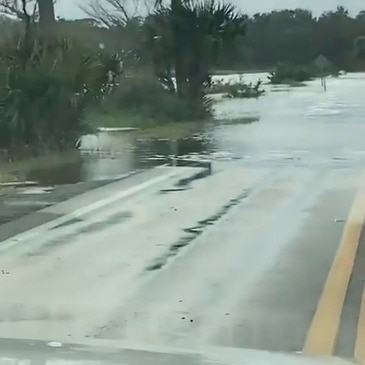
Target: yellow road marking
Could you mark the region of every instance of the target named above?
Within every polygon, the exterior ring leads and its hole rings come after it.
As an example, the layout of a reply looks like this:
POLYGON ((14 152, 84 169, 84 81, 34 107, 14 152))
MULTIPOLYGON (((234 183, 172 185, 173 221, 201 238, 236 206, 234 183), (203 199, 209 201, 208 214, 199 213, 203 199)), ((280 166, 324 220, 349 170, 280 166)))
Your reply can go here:
POLYGON ((364 287, 360 309, 358 324, 357 332, 357 336, 355 346, 355 350, 354 354, 356 359, 361 363, 359 364, 365 364, 365 289, 364 287))
POLYGON ((333 352, 341 319, 341 315, 347 289, 353 268, 362 228, 365 218, 365 193, 364 178, 362 178, 360 187, 357 193, 346 223, 344 229, 340 244, 328 276, 306 338, 303 350, 306 353, 316 355, 331 355, 333 352))

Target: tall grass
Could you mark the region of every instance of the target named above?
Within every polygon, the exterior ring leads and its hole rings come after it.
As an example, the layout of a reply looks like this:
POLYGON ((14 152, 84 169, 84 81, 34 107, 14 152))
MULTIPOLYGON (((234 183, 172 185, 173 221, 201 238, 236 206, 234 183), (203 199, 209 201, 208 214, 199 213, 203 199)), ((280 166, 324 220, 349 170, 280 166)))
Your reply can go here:
POLYGON ((193 101, 189 99, 179 98, 177 94, 168 90, 157 80, 147 74, 139 75, 135 75, 121 78, 118 86, 114 88, 111 94, 106 98, 102 104, 105 112, 112 111, 118 111, 122 112, 124 116, 130 115, 130 120, 132 120, 138 125, 139 121, 142 126, 154 121, 159 123, 200 120, 210 115, 210 103, 208 99, 204 97, 193 101))

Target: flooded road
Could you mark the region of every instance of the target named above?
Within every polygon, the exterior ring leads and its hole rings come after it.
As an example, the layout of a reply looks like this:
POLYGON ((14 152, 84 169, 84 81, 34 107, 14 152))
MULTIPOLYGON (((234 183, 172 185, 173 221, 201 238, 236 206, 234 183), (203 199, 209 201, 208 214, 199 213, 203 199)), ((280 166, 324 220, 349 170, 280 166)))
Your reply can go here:
MULTIPOLYGON (((298 163, 331 163, 340 166, 346 161, 363 161, 365 157, 363 138, 365 127, 363 120, 364 105, 361 94, 365 84, 365 74, 350 74, 337 78, 328 79, 328 91, 324 92, 318 80, 309 82, 307 87, 264 86, 267 90, 267 94, 259 99, 226 99, 215 104, 214 109, 214 121, 203 123, 189 123, 159 128, 153 131, 104 132, 83 137, 81 147, 82 159, 76 162, 58 166, 54 169, 35 169, 29 173, 28 179, 37 181, 42 185, 50 185, 112 178, 137 169, 149 168, 166 162, 171 155, 187 158, 218 160, 240 160, 250 163, 268 163, 294 160, 298 163)), ((247 81, 266 80, 267 74, 251 74, 246 76, 247 81)), ((227 80, 235 80, 235 76, 218 77, 227 80)))
POLYGON ((45 208, 22 221, 31 230, 23 229, 19 221, 8 227, 0 226, 0 282, 2 299, 0 303, 0 337, 29 338, 69 342, 81 339, 114 340, 135 344, 201 349, 211 346, 220 346, 343 357, 365 363, 365 302, 364 297, 365 237, 362 232, 365 217, 364 142, 365 74, 352 74, 328 80, 328 90, 324 93, 318 80, 310 82, 308 86, 274 91, 257 100, 225 100, 215 105, 215 114, 218 121, 175 131, 171 140, 164 130, 152 136, 137 132, 103 134, 89 140, 97 148, 84 160, 91 166, 84 175, 91 179, 118 174, 134 169, 159 165, 170 155, 212 162, 212 174, 203 174, 204 168, 160 166, 79 195, 69 200, 45 208))

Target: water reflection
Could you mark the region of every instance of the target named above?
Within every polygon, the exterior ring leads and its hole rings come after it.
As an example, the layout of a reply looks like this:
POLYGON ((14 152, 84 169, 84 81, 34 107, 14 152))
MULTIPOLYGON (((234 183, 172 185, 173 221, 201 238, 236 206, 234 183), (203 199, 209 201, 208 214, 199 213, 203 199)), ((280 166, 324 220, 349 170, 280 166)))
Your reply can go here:
POLYGON ((86 181, 112 179, 129 173, 136 170, 145 169, 149 168, 169 162, 172 156, 177 157, 208 153, 215 150, 209 135, 204 136, 203 130, 200 134, 195 134, 188 137, 176 138, 143 137, 139 133, 131 132, 102 132, 92 138, 89 136, 82 140, 80 148, 80 158, 71 163, 60 164, 54 167, 44 169, 40 167, 29 172, 27 179, 38 182, 42 185, 51 185, 68 184, 86 181))
POLYGON ((60 164, 54 167, 47 167, 47 169, 41 167, 31 170, 27 175, 27 180, 36 181, 45 186, 50 186, 58 184, 71 184, 79 182, 83 180, 83 162, 78 158, 76 162, 60 164))

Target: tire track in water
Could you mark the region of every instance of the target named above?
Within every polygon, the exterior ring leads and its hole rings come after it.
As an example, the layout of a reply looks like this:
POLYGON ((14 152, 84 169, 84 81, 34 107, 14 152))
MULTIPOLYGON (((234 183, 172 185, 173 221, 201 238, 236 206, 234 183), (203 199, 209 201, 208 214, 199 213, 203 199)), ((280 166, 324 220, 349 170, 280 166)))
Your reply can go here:
POLYGON ((66 228, 72 225, 81 225, 76 227, 68 233, 62 233, 56 236, 49 240, 45 243, 41 245, 30 253, 26 252, 25 256, 34 256, 45 255, 53 250, 66 245, 71 244, 82 235, 88 235, 105 230, 109 228, 114 225, 121 224, 128 222, 133 216, 132 212, 128 211, 123 211, 111 215, 105 218, 104 220, 96 222, 86 222, 81 219, 72 219, 54 227, 50 229, 52 230, 66 228))
POLYGON ((246 189, 234 198, 231 199, 214 214, 207 218, 199 221, 195 226, 183 229, 184 235, 176 242, 171 245, 166 253, 162 256, 161 256, 149 265, 148 265, 144 271, 155 271, 161 269, 168 264, 169 260, 175 257, 179 254, 181 250, 189 245, 198 237, 210 226, 214 225, 234 207, 236 206, 249 196, 249 191, 250 190, 246 189))

